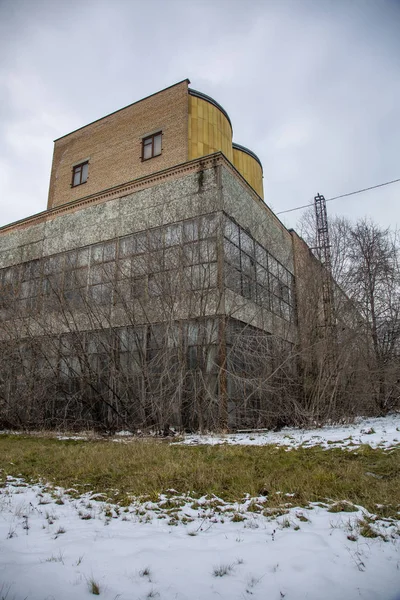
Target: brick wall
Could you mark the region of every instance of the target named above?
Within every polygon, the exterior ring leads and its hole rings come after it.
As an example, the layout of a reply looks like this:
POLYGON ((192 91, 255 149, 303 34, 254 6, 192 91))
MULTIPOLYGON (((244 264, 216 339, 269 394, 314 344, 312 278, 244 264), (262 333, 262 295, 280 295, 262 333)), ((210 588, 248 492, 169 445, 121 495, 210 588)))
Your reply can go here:
POLYGON ((188 160, 188 79, 116 112, 59 139, 55 143, 48 202, 48 208, 52 208, 138 178, 184 162, 188 160), (141 160, 142 151, 141 142, 143 137, 160 130, 163 134, 161 155, 146 161, 141 160), (87 183, 71 188, 73 165, 89 159, 89 171, 87 183))

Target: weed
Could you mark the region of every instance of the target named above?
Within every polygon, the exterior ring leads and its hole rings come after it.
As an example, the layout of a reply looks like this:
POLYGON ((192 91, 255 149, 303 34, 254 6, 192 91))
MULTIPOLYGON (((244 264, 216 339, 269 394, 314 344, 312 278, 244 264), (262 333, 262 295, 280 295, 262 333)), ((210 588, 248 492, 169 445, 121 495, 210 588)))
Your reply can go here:
POLYGON ((259 528, 259 524, 253 519, 253 520, 246 521, 248 522, 244 525, 244 528, 249 529, 250 529, 254 530, 259 528))
POLYGON ((30 527, 28 519, 28 515, 23 515, 23 528, 26 532, 27 536, 30 528, 30 527))
POLYGON ((58 556, 53 555, 45 560, 45 562, 58 562, 64 564, 64 558, 63 554, 60 549, 58 556))
POLYGON ((226 575, 229 575, 233 570, 233 566, 231 565, 226 564, 222 564, 213 568, 213 573, 214 577, 222 577, 226 575))
POLYGON ((51 503, 51 499, 48 498, 41 495, 40 499, 38 503, 38 505, 47 505, 51 503))
POLYGON ((340 501, 330 506, 329 510, 327 511, 333 513, 344 512, 357 512, 358 508, 351 503, 346 501, 340 501))
POLYGON ((280 524, 282 528, 289 528, 291 527, 291 523, 289 518, 288 517, 284 517, 281 521, 280 524))
POLYGON ((89 592, 94 595, 100 595, 101 589, 99 583, 95 581, 95 580, 93 577, 89 579, 87 583, 88 584, 89 592))
POLYGON ((151 570, 148 566, 146 567, 140 571, 139 572, 139 576, 142 577, 147 577, 150 583, 152 574, 151 570))
POLYGON ((365 571, 365 563, 362 561, 361 556, 362 558, 362 554, 358 549, 354 552, 352 552, 348 547, 347 549, 358 570, 361 572, 365 571))
POLYGON ((302 522, 310 522, 308 518, 302 513, 296 513, 296 518, 302 522))
POLYGON ((89 513, 80 513, 82 512, 78 513, 81 520, 90 520, 92 517, 93 516, 89 513))
POLYGON ((231 519, 232 522, 240 522, 246 520, 246 517, 242 514, 235 512, 231 519))
POLYGON ((263 506, 260 504, 254 501, 252 501, 248 506, 246 510, 247 510, 247 512, 261 513, 263 509, 263 506))
POLYGON ((250 592, 249 589, 253 588, 257 585, 258 585, 261 579, 262 578, 257 578, 253 576, 250 576, 249 580, 248 580, 246 592, 250 594, 254 593, 252 592, 250 592))
POLYGON ((45 514, 45 519, 47 520, 50 525, 54 523, 55 519, 56 521, 58 517, 57 516, 54 512, 50 513, 47 510, 45 514))
POLYGON ((375 538, 379 536, 379 534, 374 530, 369 522, 365 518, 359 520, 358 523, 360 535, 361 535, 366 538, 375 538))
POLYGON ((145 596, 148 598, 156 598, 160 597, 160 596, 159 592, 153 589, 151 589, 149 593, 145 596))

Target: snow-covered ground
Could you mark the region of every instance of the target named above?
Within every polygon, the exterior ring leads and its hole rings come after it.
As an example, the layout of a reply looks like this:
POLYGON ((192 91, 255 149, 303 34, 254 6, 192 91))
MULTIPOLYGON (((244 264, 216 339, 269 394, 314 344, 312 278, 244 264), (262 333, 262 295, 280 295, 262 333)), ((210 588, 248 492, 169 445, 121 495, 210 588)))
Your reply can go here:
POLYGON ((319 446, 326 448, 332 448, 336 447, 354 449, 365 443, 374 448, 383 448, 387 449, 400 445, 400 414, 393 414, 386 417, 379 418, 359 419, 354 423, 338 426, 326 426, 321 428, 304 430, 291 428, 285 428, 278 432, 271 431, 263 433, 240 433, 224 435, 186 435, 183 443, 188 445, 209 444, 213 445, 220 444, 247 445, 265 445, 269 444, 291 448, 319 446))
MULTIPOLYGON (((243 499, 241 504, 229 504, 215 497, 207 498, 180 496, 173 490, 157 502, 138 500, 124 509, 105 503, 99 495, 89 493, 79 496, 76 491, 27 484, 22 480, 8 477, 6 485, 0 489, 0 600, 88 600, 97 590, 104 600, 143 600, 153 598, 168 600, 248 599, 253 600, 400 600, 400 521, 377 519, 361 507, 312 504, 307 508, 290 508, 280 511, 269 511, 266 497, 243 499)), ((400 416, 383 419, 368 419, 353 425, 307 431, 285 430, 278 433, 217 436, 187 436, 184 443, 236 443, 285 445, 289 448, 314 445, 354 448, 363 443, 389 450, 400 443, 400 416)))
MULTIPOLYGON (((0 597, 9 600, 65 600, 90 598, 94 584, 99 586, 100 596, 108 600, 126 600, 151 598, 188 600, 216 598, 230 599, 297 600, 328 600, 347 599, 392 600, 400 590, 399 530, 395 521, 370 521, 366 512, 359 508, 356 512, 328 512, 328 506, 311 505, 309 509, 291 508, 287 514, 267 516, 250 511, 255 501, 248 499, 240 505, 228 505, 217 499, 162 498, 158 503, 138 503, 119 510, 86 494, 77 499, 70 498, 62 489, 52 493, 40 486, 27 486, 22 481, 10 479, 0 495, 0 597), (363 526, 374 533, 378 537, 365 537, 361 534, 363 526), (176 501, 180 506, 170 509, 176 501)), ((258 498, 257 503, 264 503, 266 498, 258 498)))

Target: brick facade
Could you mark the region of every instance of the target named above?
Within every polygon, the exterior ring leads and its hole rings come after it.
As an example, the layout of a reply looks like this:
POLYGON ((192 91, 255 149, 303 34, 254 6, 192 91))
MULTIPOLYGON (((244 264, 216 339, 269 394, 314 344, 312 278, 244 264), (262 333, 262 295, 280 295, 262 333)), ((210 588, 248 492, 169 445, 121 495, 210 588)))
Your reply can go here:
POLYGON ((188 161, 188 79, 181 82, 94 122, 55 141, 53 160, 49 191, 48 208, 59 206, 150 174, 188 161), (157 131, 162 131, 162 154, 147 161, 142 161, 142 138, 157 131), (89 160, 89 172, 87 182, 71 188, 73 165, 89 160))

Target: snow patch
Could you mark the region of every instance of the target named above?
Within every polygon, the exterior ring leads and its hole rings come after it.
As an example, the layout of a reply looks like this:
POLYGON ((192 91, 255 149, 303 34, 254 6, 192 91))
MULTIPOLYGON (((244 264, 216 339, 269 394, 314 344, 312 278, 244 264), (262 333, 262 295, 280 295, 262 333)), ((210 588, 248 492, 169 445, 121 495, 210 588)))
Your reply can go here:
POLYGON ((123 507, 97 500, 100 495, 89 492, 73 499, 62 489, 26 484, 22 479, 10 478, 0 493, 0 595, 15 600, 53 598, 60 600, 87 600, 95 583, 103 600, 142 598, 193 600, 248 598, 331 600, 342 598, 349 600, 392 600, 400 587, 399 523, 392 519, 376 519, 361 507, 335 507, 319 504, 268 512, 264 509, 267 499, 246 497, 240 502, 230 504, 215 496, 196 498, 170 490, 156 502, 134 499, 131 505, 123 507))

